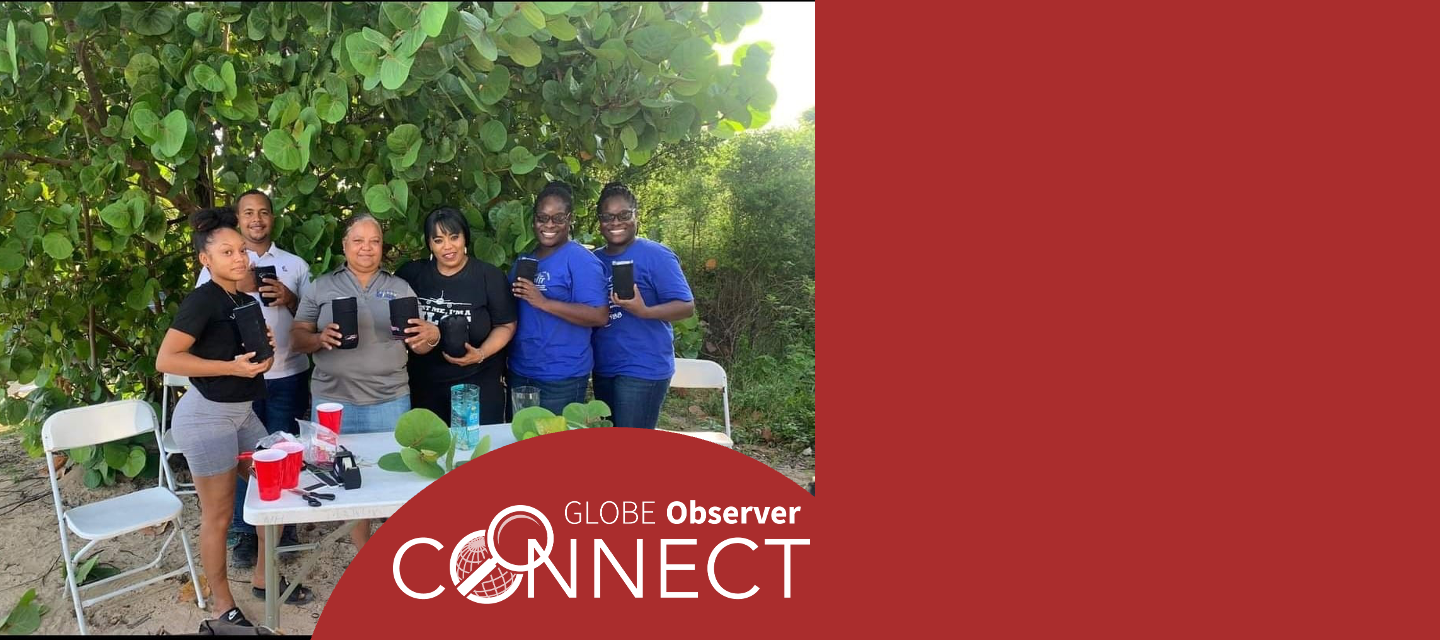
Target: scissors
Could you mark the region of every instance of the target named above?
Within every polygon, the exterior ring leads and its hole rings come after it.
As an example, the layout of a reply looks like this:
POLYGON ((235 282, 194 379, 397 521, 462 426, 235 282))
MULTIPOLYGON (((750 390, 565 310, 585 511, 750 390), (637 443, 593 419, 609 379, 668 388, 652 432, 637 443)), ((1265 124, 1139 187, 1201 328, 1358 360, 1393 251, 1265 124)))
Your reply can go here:
POLYGON ((319 499, 329 500, 333 501, 336 497, 332 494, 301 491, 297 489, 287 489, 293 493, 302 496, 311 507, 317 507, 321 506, 319 499))

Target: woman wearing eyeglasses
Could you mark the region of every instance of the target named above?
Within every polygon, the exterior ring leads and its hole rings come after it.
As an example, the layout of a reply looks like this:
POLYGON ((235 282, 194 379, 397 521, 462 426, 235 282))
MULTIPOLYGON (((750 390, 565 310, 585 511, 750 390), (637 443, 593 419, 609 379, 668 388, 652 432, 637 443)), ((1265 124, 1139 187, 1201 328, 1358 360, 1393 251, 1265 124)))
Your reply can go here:
POLYGON ((534 386, 540 389, 540 405, 559 415, 570 402, 583 402, 593 363, 591 336, 593 328, 605 326, 608 316, 608 300, 605 275, 600 260, 569 237, 573 216, 573 195, 568 185, 555 181, 546 185, 537 198, 533 211, 533 227, 539 245, 535 251, 523 255, 511 269, 512 290, 517 299, 517 330, 511 344, 508 384, 511 389, 521 386, 534 386), (518 263, 526 258, 537 261, 535 279, 517 277, 518 263))
POLYGON ((637 199, 623 183, 609 183, 602 190, 597 206, 600 229, 608 245, 593 252, 601 261, 608 280, 612 277, 615 263, 629 262, 633 269, 634 295, 627 300, 611 290, 609 324, 594 331, 592 342, 595 354, 594 385, 596 397, 611 407, 613 424, 618 427, 655 428, 674 369, 673 330, 670 323, 690 317, 695 308, 691 291, 675 253, 666 246, 637 236, 637 199))

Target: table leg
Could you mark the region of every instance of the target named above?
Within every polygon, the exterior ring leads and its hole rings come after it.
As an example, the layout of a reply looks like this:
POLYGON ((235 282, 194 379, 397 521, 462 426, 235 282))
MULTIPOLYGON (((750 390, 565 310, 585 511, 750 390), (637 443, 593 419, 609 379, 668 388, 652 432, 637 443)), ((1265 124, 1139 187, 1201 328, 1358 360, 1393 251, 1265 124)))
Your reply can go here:
MULTIPOLYGON (((278 631, 278 611, 280 602, 288 599, 293 591, 310 576, 319 558, 318 553, 313 555, 300 565, 288 589, 278 595, 275 589, 266 588, 266 626, 278 631)), ((266 526, 267 540, 265 550, 267 561, 266 575, 267 585, 279 584, 277 550, 271 536, 279 536, 280 525, 266 526)), ((320 548, 337 541, 349 532, 361 520, 350 520, 315 543, 309 546, 320 548)))
POLYGON ((280 581, 278 566, 278 555, 276 551, 281 525, 264 525, 265 532, 263 550, 266 563, 265 577, 267 587, 265 591, 265 625, 272 629, 278 630, 279 625, 280 581))

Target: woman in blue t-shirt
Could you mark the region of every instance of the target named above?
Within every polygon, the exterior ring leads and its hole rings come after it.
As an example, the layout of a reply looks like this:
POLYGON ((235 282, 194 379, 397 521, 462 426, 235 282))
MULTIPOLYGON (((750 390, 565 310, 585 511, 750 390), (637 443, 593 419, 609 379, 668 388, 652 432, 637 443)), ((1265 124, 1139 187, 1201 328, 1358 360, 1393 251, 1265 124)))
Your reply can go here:
POLYGON ((627 299, 620 297, 611 289, 609 324, 594 331, 593 342, 595 364, 594 373, 595 396, 611 407, 616 427, 655 428, 674 370, 673 330, 670 323, 690 317, 694 312, 693 296, 675 253, 666 246, 637 236, 637 199, 623 183, 609 183, 602 191, 597 206, 600 229, 608 245, 593 252, 601 260, 608 282, 612 276, 614 264, 628 262, 633 265, 634 296, 627 299))
POLYGON ((608 312, 606 282, 601 261, 569 237, 573 218, 573 195, 568 185, 555 181, 548 183, 538 196, 533 211, 533 228, 539 244, 535 252, 524 254, 510 271, 518 321, 509 359, 508 385, 510 389, 522 386, 534 386, 540 390, 540 405, 559 415, 568 403, 584 401, 589 375, 593 367, 591 339, 592 328, 606 325, 608 312), (524 260, 535 260, 536 274, 534 280, 516 277, 518 263, 524 260))

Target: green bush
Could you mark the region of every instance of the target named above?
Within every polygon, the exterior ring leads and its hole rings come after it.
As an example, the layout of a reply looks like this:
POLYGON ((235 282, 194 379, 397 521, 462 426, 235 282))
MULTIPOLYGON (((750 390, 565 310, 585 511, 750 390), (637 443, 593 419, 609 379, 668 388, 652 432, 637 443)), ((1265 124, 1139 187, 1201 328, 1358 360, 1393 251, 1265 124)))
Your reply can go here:
POLYGON ((389 266, 426 254, 419 221, 436 206, 461 208, 474 229, 472 255, 503 268, 535 243, 528 217, 533 196, 551 178, 571 182, 579 203, 592 203, 605 176, 625 166, 642 166, 669 147, 707 132, 723 137, 765 124, 775 100, 768 45, 741 45, 730 64, 722 64, 713 45, 732 41, 761 15, 758 3, 549 2, 226 2, 0 2, 0 263, 0 382, 34 383, 42 393, 0 405, 7 424, 22 424, 28 451, 37 454, 39 420, 57 409, 119 398, 160 397, 155 351, 198 270, 184 223, 195 209, 229 202, 251 187, 270 191, 275 211, 274 239, 322 273, 341 262, 339 223, 354 212, 370 212, 385 222, 389 266))
POLYGON ((757 414, 762 418, 758 421, 742 421, 747 439, 759 438, 763 428, 768 428, 772 438, 780 442, 801 443, 813 447, 815 440, 815 354, 812 346, 797 342, 785 345, 785 351, 780 357, 764 354, 751 357, 744 353, 737 354, 736 363, 731 372, 733 415, 744 417, 757 414))
POLYGON ((688 358, 693 359, 699 357, 704 341, 704 324, 699 318, 698 313, 683 320, 672 323, 674 334, 674 345, 676 358, 688 358))
POLYGON ((158 471, 158 451, 153 434, 144 434, 116 442, 70 449, 69 453, 71 460, 85 469, 84 484, 90 488, 114 485, 121 473, 127 478, 148 477, 153 479, 158 471))

